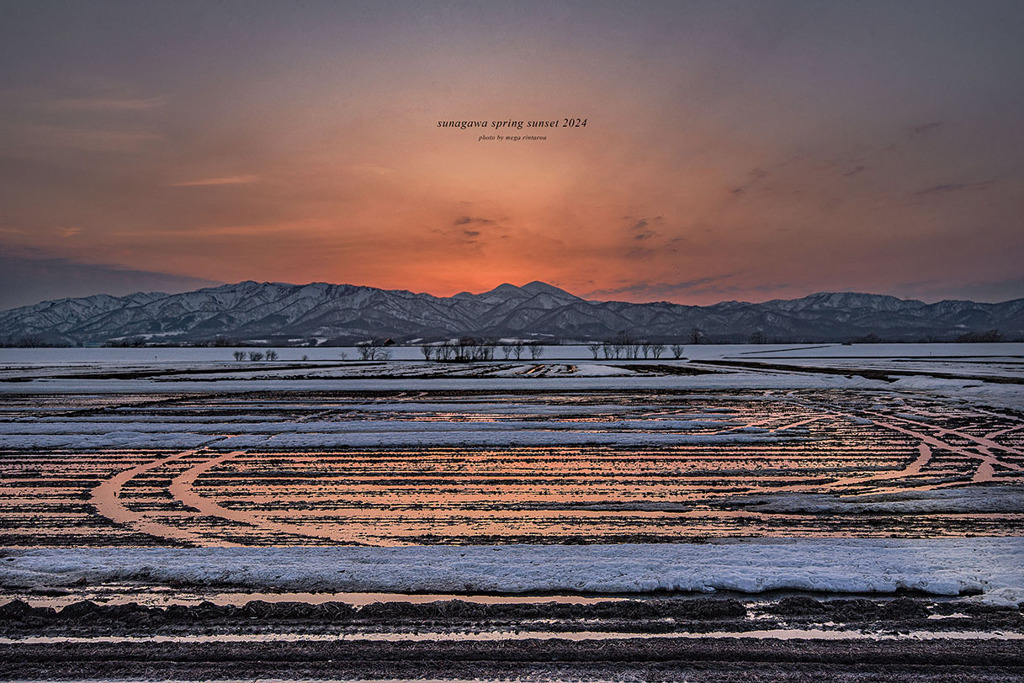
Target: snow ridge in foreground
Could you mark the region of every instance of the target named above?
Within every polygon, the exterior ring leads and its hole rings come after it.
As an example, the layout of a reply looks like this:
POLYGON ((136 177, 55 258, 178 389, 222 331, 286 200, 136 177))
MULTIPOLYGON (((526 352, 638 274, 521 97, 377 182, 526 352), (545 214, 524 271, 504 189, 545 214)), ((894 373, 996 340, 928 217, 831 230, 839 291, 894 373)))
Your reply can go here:
POLYGON ((0 583, 8 587, 34 588, 132 582, 146 585, 209 586, 304 592, 363 592, 504 593, 566 592, 635 594, 662 591, 759 593, 774 590, 891 594, 903 589, 944 596, 979 593, 981 601, 1013 606, 1024 603, 1024 538, 974 538, 966 539, 778 539, 700 544, 635 544, 579 546, 418 546, 387 548, 335 547, 253 547, 174 549, 169 548, 7 549, 0 564, 0 583))

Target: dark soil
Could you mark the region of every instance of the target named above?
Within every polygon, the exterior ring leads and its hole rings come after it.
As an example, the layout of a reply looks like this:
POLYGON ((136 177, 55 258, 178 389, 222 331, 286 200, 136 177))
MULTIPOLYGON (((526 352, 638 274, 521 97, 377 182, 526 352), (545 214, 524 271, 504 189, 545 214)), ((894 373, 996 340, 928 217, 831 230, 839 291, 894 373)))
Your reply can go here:
POLYGON ((358 678, 363 679, 436 677, 478 679, 522 678, 527 680, 718 681, 1020 681, 1024 675, 1024 649, 1012 642, 912 641, 880 642, 865 641, 763 640, 743 638, 586 641, 534 640, 499 642, 353 642, 137 644, 0 645, 0 678, 64 680, 76 678, 109 678, 194 680, 259 678, 306 679, 358 678))
POLYGON ((9 640, 29 636, 74 636, 85 641, 38 644, 0 643, 0 679, 70 680, 98 678, 200 680, 259 678, 308 679, 466 678, 473 679, 667 681, 1024 681, 1024 648, 1019 640, 961 640, 941 637, 942 629, 1018 633, 1024 632, 1024 616, 1019 609, 990 607, 962 601, 938 602, 925 598, 819 600, 805 595, 755 603, 723 598, 625 600, 589 604, 519 603, 480 604, 455 599, 431 603, 385 602, 358 608, 340 602, 320 603, 251 601, 241 606, 205 604, 147 607, 136 604, 102 605, 84 600, 57 610, 12 601, 0 606, 0 634, 9 640), (408 640, 404 633, 469 633, 520 630, 557 632, 592 631, 645 634, 742 632, 773 628, 840 628, 892 634, 926 629, 940 636, 930 640, 798 639, 711 636, 695 638, 652 637, 595 639, 408 640), (264 633, 337 635, 326 640, 216 642, 221 634, 259 635, 264 633), (91 638, 150 635, 212 635, 211 642, 102 642, 91 638), (395 639, 387 641, 342 639, 361 632, 390 633, 395 639))

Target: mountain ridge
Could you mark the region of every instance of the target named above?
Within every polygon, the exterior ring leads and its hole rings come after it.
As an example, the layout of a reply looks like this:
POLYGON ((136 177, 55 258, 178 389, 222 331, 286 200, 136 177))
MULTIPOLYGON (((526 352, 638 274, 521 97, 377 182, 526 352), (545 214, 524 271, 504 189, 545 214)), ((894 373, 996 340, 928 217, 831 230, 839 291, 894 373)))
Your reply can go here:
POLYGON ((249 280, 177 294, 141 292, 119 297, 104 294, 55 300, 0 312, 0 341, 9 345, 96 345, 141 340, 147 343, 198 344, 217 341, 253 341, 291 345, 350 344, 373 338, 390 338, 396 341, 433 340, 464 336, 487 338, 517 337, 551 341, 605 340, 621 334, 662 342, 743 342, 747 341, 830 342, 875 339, 898 341, 948 341, 998 330, 1002 338, 1024 338, 1024 298, 991 304, 949 299, 932 304, 890 296, 850 292, 819 292, 796 299, 776 299, 760 303, 726 301, 704 307, 664 302, 639 303, 588 300, 538 280, 521 286, 505 283, 480 294, 461 292, 449 297, 347 284, 311 283, 300 285, 249 280))

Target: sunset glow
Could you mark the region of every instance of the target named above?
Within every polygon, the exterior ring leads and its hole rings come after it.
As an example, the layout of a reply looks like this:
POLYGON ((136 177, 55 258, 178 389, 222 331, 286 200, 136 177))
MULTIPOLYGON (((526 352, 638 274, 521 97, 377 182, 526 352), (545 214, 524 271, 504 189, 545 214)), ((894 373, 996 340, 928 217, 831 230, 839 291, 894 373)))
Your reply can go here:
POLYGON ((863 291, 926 299, 959 298, 994 301, 1024 296, 1024 133, 1024 7, 1018 3, 515 3, 144 3, 0 3, 0 254, 4 308, 62 296, 145 289, 188 289, 208 282, 263 281, 348 283, 447 294, 539 279, 590 298, 691 303, 795 297, 822 290, 863 291), (586 118, 587 126, 530 130, 438 128, 439 120, 556 120, 586 118), (479 140, 502 133, 540 135, 544 140, 479 140))

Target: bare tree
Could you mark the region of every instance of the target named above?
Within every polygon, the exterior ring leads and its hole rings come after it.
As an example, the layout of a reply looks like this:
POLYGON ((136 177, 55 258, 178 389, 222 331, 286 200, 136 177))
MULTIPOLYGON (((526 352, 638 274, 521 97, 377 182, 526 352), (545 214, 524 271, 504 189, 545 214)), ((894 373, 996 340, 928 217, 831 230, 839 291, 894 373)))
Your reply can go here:
MULTIPOLYGON (((473 362, 490 361, 494 359, 495 349, 498 344, 497 340, 489 339, 478 340, 469 336, 454 340, 450 340, 438 345, 431 346, 433 358, 440 362, 473 362)), ((503 352, 507 359, 511 352, 507 347, 503 346, 503 352)), ((422 346, 425 356, 428 351, 422 346)))
POLYGON ((648 358, 651 350, 651 343, 645 340, 642 340, 639 344, 640 351, 641 351, 644 358, 648 358))
POLYGON ((270 361, 274 361, 278 360, 278 353, 274 350, 268 350, 265 354, 265 360, 270 361))
POLYGON ((612 342, 615 359, 622 357, 628 359, 634 359, 638 356, 637 342, 627 331, 620 331, 615 337, 612 342))
POLYGON ((595 360, 599 358, 599 354, 601 350, 603 345, 599 342, 588 342, 587 346, 592 355, 595 360))
POLYGON ((365 361, 382 361, 390 359, 391 355, 390 351, 385 349, 381 340, 376 339, 372 339, 359 345, 358 349, 361 359, 365 361))
POLYGON ((662 344, 651 344, 650 349, 652 356, 656 359, 660 359, 665 350, 665 346, 662 344))
POLYGON ((458 339, 454 348, 455 353, 453 358, 457 362, 467 362, 473 359, 477 342, 473 337, 466 336, 458 339))
POLYGON ((248 356, 249 360, 255 362, 262 361, 265 355, 261 352, 255 351, 249 351, 248 356))
POLYGON ((243 351, 237 350, 233 352, 234 360, 239 361, 243 361, 247 354, 243 351))
POLYGON ((680 344, 674 344, 670 347, 673 354, 674 358, 679 359, 681 358, 684 350, 684 346, 680 344))
POLYGON ((538 342, 534 342, 529 345, 530 354, 533 361, 539 359, 543 354, 544 350, 542 345, 538 342))
POLYGON ((480 343, 479 350, 479 360, 488 361, 493 361, 495 349, 497 342, 493 339, 485 339, 480 343))
POLYGON ((521 340, 515 340, 512 346, 514 355, 517 360, 521 359, 523 352, 525 348, 525 343, 521 340))
POLYGON ((505 343, 502 347, 502 351, 503 355, 506 360, 510 359, 513 353, 513 347, 509 344, 505 343))
POLYGON ((425 360, 429 361, 434 355, 435 351, 435 347, 430 344, 425 343, 420 345, 420 350, 423 355, 425 360))

